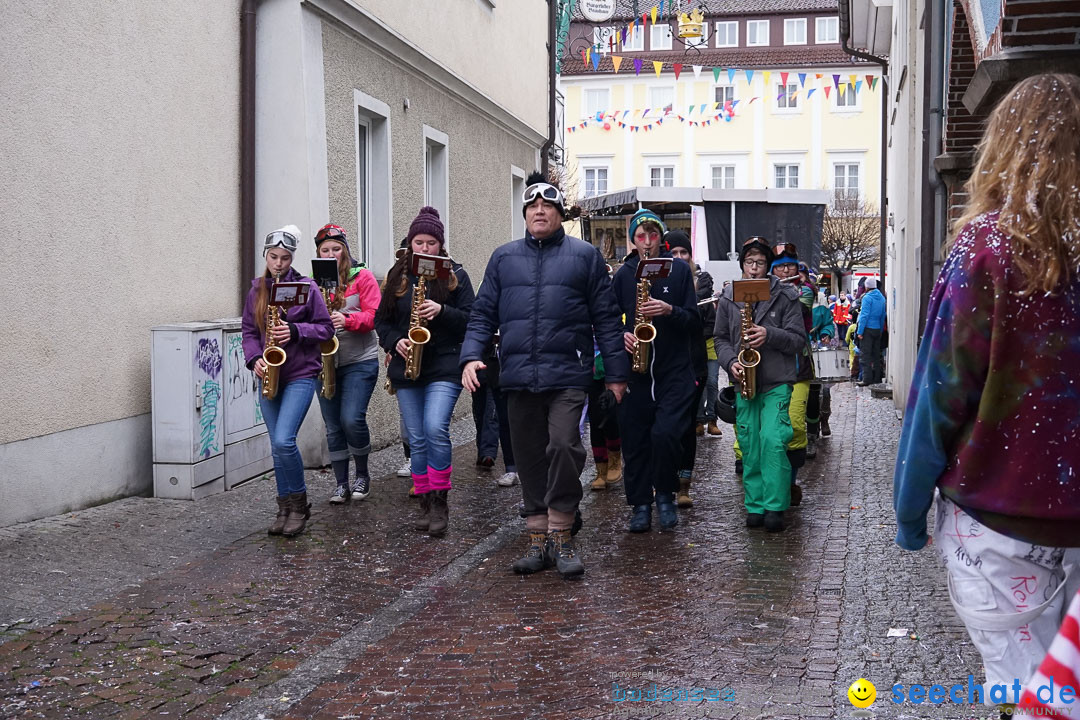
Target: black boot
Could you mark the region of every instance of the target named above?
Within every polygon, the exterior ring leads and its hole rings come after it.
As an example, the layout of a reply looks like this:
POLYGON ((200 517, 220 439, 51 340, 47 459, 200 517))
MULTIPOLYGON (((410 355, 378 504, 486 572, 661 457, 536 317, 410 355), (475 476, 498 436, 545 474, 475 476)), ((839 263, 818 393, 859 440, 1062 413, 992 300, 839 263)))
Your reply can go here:
POLYGON ((783 512, 779 511, 766 511, 764 517, 764 523, 765 529, 769 532, 780 532, 784 530, 785 526, 783 516, 783 512))
POLYGON ((429 530, 431 515, 431 492, 416 496, 419 500, 420 506, 419 510, 420 514, 416 518, 414 524, 414 528, 419 531, 426 532, 429 530))
POLYGON ((289 505, 288 513, 281 533, 286 537, 294 537, 299 534, 305 529, 307 520, 310 518, 310 510, 311 506, 307 501, 307 496, 306 492, 291 494, 288 499, 289 505))
POLYGON ((447 496, 448 490, 438 490, 428 493, 431 499, 430 522, 428 529, 428 533, 430 537, 442 537, 445 533, 448 526, 448 511, 447 496))
POLYGON ((641 533, 649 531, 651 527, 651 521, 652 507, 650 503, 649 505, 638 505, 633 507, 631 519, 628 528, 629 532, 634 533, 641 533))
POLYGON ((585 570, 582 562, 576 553, 569 529, 549 532, 546 540, 545 549, 549 558, 549 563, 554 565, 563 578, 577 577, 583 574, 585 570))
POLYGON ((655 497, 661 530, 668 530, 672 529, 678 525, 678 517, 676 508, 674 495, 670 493, 661 493, 657 492, 655 497))
POLYGON ((548 567, 548 557, 545 551, 546 535, 543 531, 529 531, 529 543, 525 555, 514 562, 511 567, 516 574, 531 574, 542 570, 548 567))

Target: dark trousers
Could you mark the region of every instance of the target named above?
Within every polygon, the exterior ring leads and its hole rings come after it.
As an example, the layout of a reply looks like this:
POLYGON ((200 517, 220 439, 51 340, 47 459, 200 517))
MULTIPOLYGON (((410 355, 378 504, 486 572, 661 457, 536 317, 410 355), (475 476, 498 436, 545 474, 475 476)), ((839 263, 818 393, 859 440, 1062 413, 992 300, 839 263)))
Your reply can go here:
POLYGON ((575 513, 583 495, 580 476, 586 460, 586 454, 579 431, 579 425, 586 398, 585 390, 566 389, 537 393, 514 391, 506 393, 510 434, 519 477, 521 482, 525 516, 546 514, 549 508, 566 513, 575 513))
POLYGON ((654 492, 675 493, 679 487, 677 473, 681 459, 683 434, 695 411, 695 387, 689 366, 684 372, 674 371, 653 381, 648 377, 631 379, 628 391, 619 407, 618 415, 623 447, 623 474, 628 504, 632 506, 652 504, 654 492))
POLYGON ((708 388, 707 383, 699 380, 695 390, 693 403, 690 409, 690 415, 683 434, 680 460, 677 470, 693 470, 696 458, 696 450, 697 438, 695 425, 698 420, 696 410, 702 407, 702 398, 708 388))
POLYGON ((605 463, 608 459, 608 451, 620 450, 620 435, 616 412, 614 408, 605 413, 600 404, 600 400, 606 390, 604 379, 595 379, 590 389, 588 396, 588 419, 590 430, 590 439, 594 460, 605 463))
POLYGON ((861 351, 863 364, 863 381, 869 384, 880 383, 883 377, 882 358, 882 330, 866 328, 863 333, 863 338, 859 346, 861 351))
POLYGON ((508 472, 514 472, 515 463, 510 434, 505 395, 498 389, 484 382, 472 396, 472 408, 477 437, 476 441, 478 461, 484 457, 496 457, 500 444, 502 448, 504 463, 508 472))

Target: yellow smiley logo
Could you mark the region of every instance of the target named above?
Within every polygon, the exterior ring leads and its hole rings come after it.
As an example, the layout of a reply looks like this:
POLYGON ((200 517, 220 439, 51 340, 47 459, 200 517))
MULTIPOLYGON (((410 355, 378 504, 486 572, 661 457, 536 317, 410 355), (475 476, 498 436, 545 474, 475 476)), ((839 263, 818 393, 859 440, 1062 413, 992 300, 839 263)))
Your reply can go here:
POLYGON ((876 699, 876 689, 874 685, 866 679, 861 678, 852 683, 848 690, 848 698, 852 705, 858 708, 867 708, 873 704, 876 699))

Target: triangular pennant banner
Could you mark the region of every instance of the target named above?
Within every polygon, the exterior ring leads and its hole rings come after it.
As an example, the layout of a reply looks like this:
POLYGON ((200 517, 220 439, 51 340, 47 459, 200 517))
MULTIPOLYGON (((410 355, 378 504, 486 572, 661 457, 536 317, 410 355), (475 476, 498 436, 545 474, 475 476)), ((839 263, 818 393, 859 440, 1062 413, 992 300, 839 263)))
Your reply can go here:
POLYGON ((598 70, 599 62, 600 64, 600 54, 599 53, 592 55, 592 64, 594 68, 594 71, 598 70))
POLYGON ((844 98, 848 87, 846 83, 838 85, 837 90, 840 98, 844 98))
POLYGON ((764 81, 765 86, 767 87, 770 81, 771 75, 771 71, 763 71, 764 81))
POLYGON ((746 79, 748 84, 750 84, 751 83, 753 78, 754 72, 753 70, 746 70, 745 73, 746 79))
POLYGON ((641 117, 644 118, 648 115, 651 109, 652 108, 646 108, 642 113, 641 117))
POLYGON ((634 62, 635 74, 640 75, 643 63, 642 59, 636 57, 633 62, 634 62))
POLYGON ((623 113, 623 118, 625 121, 626 116, 630 113, 630 110, 624 110, 623 113))
POLYGON ((587 66, 591 61, 593 50, 590 48, 586 50, 585 63, 587 66))
POLYGON ((820 79, 822 78, 822 74, 820 73, 815 73, 815 79, 821 80, 820 79))
POLYGON ((839 79, 840 81, 840 75, 838 74, 833 74, 832 76, 834 84, 834 85, 838 90, 840 85, 839 79))
POLYGON ((857 75, 853 74, 852 74, 850 75, 849 76, 849 83, 850 88, 854 89, 856 81, 857 81, 857 75))
POLYGON ((696 80, 700 79, 700 75, 703 68, 703 66, 699 65, 693 65, 692 67, 694 74, 696 80))
POLYGON ((651 20, 654 26, 656 23, 658 10, 657 6, 653 6, 650 12, 651 20))
POLYGON ((878 82, 879 78, 877 77, 873 77, 870 83, 871 90, 877 91, 876 90, 876 86, 878 82))
POLYGON ((824 92, 827 100, 829 98, 830 90, 833 89, 829 86, 827 84, 824 88, 824 92))
POLYGON ((714 79, 714 83, 719 81, 719 76, 721 71, 721 67, 713 67, 712 71, 714 79))
POLYGON ((673 63, 672 66, 674 73, 676 81, 678 81, 680 73, 682 69, 682 64, 677 63, 673 63))
POLYGON ((786 87, 788 83, 787 81, 789 74, 788 72, 781 72, 780 75, 782 84, 786 87))
POLYGON ((808 91, 807 98, 808 100, 813 94, 816 90, 816 88, 812 88, 808 91))
POLYGON ((625 45, 626 41, 627 33, 627 29, 628 28, 624 27, 621 30, 620 36, 621 36, 620 44, 625 45))
POLYGON ((865 76, 867 86, 872 84, 872 80, 874 76, 869 74, 865 76))
POLYGON ((696 106, 690 105, 688 111, 687 115, 692 115, 694 111, 695 107, 696 106))
POLYGON ((645 30, 647 25, 647 17, 648 17, 647 13, 643 13, 641 18, 642 20, 642 30, 645 30))
POLYGON ((863 84, 863 80, 857 80, 855 86, 855 91, 857 95, 861 90, 863 84))
POLYGON ((760 99, 756 96, 752 98, 751 99, 748 104, 751 104, 758 99, 760 99))
POLYGON ((660 0, 660 6, 659 4, 660 10, 660 15, 663 16, 664 14, 664 4, 665 4, 664 0, 660 0))
POLYGON ((706 107, 706 104, 701 104, 699 108, 699 114, 703 114, 706 107))
POLYGON ((588 51, 586 49, 582 49, 581 52, 582 61, 584 65, 587 65, 589 60, 588 61, 589 54, 588 56, 588 51))
POLYGON ((800 88, 804 87, 807 74, 805 73, 798 73, 800 88))
POLYGON ((660 76, 664 63, 661 61, 653 61, 652 63, 654 67, 655 72, 658 78, 660 76))
POLYGON ((734 68, 729 68, 727 71, 729 84, 734 84, 734 78, 736 71, 734 68))
POLYGON ((612 55, 612 61, 615 73, 618 74, 623 58, 620 56, 612 55))
POLYGON ((735 100, 731 102, 730 102, 726 105, 726 109, 727 107, 729 113, 733 112, 734 108, 737 106, 740 101, 740 100, 735 100))

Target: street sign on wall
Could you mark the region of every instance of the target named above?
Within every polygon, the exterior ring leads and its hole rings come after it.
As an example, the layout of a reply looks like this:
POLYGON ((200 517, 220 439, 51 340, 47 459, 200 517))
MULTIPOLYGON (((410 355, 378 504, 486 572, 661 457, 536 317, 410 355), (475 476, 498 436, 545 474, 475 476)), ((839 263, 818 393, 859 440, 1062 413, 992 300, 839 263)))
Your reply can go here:
POLYGON ((579 0, 581 12, 586 19, 592 22, 603 22, 608 20, 614 15, 616 4, 615 0, 579 0))

